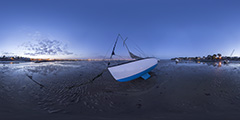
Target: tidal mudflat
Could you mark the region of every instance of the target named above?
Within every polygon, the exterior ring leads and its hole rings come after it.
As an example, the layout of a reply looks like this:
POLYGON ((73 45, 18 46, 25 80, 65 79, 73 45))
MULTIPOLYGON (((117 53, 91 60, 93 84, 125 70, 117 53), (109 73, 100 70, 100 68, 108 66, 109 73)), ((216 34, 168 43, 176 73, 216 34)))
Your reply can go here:
POLYGON ((92 82, 85 84, 81 84, 91 80, 106 68, 106 63, 101 61, 84 61, 62 62, 46 62, 42 63, 22 62, 18 63, 0 62, 0 119, 91 119, 164 119, 162 120, 182 119, 240 119, 240 62, 233 62, 227 65, 220 63, 209 63, 181 62, 177 64, 169 60, 162 60, 154 70, 150 73, 152 77, 148 80, 144 80, 140 78, 129 82, 116 82, 108 71, 105 72, 99 77, 92 82))

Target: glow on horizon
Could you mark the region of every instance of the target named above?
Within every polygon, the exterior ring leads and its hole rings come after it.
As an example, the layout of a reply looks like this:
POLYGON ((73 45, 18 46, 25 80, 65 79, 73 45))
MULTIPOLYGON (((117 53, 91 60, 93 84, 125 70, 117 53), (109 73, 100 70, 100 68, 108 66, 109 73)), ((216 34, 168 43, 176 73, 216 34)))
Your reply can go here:
MULTIPOLYGON (((25 34, 21 34, 18 32, 15 33, 17 34, 11 33, 13 34, 9 37, 5 38, 4 42, 0 45, 4 45, 0 47, 0 54, 4 55, 3 52, 5 52, 14 53, 9 55, 10 56, 19 56, 33 58, 39 58, 48 59, 46 58, 55 59, 102 59, 103 57, 102 55, 101 57, 92 55, 93 56, 89 56, 87 52, 83 50, 80 51, 86 54, 78 53, 80 54, 68 55, 39 55, 35 56, 25 55, 23 51, 19 46, 23 43, 28 41, 32 41, 37 38, 35 38, 29 37, 29 34, 31 33, 33 36, 36 31, 35 32, 29 32, 25 34)), ((211 52, 210 50, 207 54, 201 54, 203 55, 197 54, 190 55, 185 55, 182 53, 180 54, 176 53, 176 56, 166 56, 165 58, 163 54, 162 60, 163 59, 169 59, 173 57, 179 57, 181 56, 186 57, 205 56, 220 53, 224 56, 230 56, 230 54, 234 48, 237 48, 238 44, 235 44, 231 46, 230 45, 226 47, 229 47, 229 49, 224 49, 226 50, 222 52, 220 51, 215 51, 211 52)), ((239 51, 240 51, 239 49, 235 49, 233 56, 240 56, 239 51)), ((215 47, 221 48, 223 46, 218 46, 217 42, 215 47)), ((227 38, 230 39, 235 39, 240 38, 240 37, 236 37, 238 38, 227 38)), ((125 57, 123 58, 128 59, 130 58, 125 56, 125 57)), ((44 35, 40 35, 37 37, 41 37, 44 35)), ((122 50, 126 48, 121 49, 122 50)), ((239 43, 240 43, 240 42, 236 42, 239 43)), ((76 49, 75 51, 77 51, 76 49)), ((126 52, 125 50, 124 52, 126 52)), ((107 56, 109 56, 108 54, 107 56)), ((70 47, 71 49, 71 46, 70 47)))
MULTIPOLYGON (((240 55, 239 42, 240 15, 239 17, 240 7, 240 1, 214 0, 172 0, 168 1, 166 0, 128 1, 100 1, 96 0, 92 1, 64 1, 52 0, 50 1, 14 0, 12 1, 1 1, 0 22, 0 55, 7 52, 12 53, 16 55, 37 58, 97 58, 104 57, 109 48, 112 47, 116 37, 119 33, 128 38, 128 44, 134 41, 137 45, 141 47, 146 54, 150 56, 154 56, 162 59, 183 56, 189 57, 196 56, 205 56, 220 53, 224 56, 229 56, 232 50, 235 49, 233 56, 240 55), (71 55, 43 55, 27 56, 22 49, 17 46, 40 37, 47 37, 51 40, 57 40, 69 45, 67 51, 74 53, 71 55)), ((127 56, 127 52, 122 47, 122 43, 120 43, 116 52, 118 55, 127 56)), ((135 50, 134 45, 130 46, 131 50, 135 50)))

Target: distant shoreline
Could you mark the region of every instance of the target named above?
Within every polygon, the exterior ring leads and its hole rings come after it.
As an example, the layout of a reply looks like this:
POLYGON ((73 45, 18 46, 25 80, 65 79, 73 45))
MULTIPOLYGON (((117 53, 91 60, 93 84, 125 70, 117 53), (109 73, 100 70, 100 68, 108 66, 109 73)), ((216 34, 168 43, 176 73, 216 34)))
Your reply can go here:
POLYGON ((65 61, 122 61, 133 60, 131 59, 33 59, 29 60, 0 60, 0 63, 4 62, 5 63, 10 62, 14 63, 27 62, 33 62, 37 63, 46 62, 56 62, 60 61, 58 62, 65 61))

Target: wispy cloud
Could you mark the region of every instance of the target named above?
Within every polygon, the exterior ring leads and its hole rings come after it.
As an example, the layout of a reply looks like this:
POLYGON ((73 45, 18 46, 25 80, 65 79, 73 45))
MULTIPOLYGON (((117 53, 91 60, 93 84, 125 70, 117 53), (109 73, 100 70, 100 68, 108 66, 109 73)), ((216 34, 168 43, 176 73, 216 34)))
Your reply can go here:
POLYGON ((8 55, 6 56, 13 55, 15 54, 11 52, 7 52, 3 51, 0 53, 3 55, 8 55))
POLYGON ((68 51, 67 48, 67 44, 65 44, 58 40, 54 40, 47 37, 45 35, 43 38, 40 32, 36 32, 36 33, 30 36, 33 40, 22 44, 21 46, 23 47, 24 53, 26 55, 34 56, 41 55, 70 55, 74 53, 68 51))

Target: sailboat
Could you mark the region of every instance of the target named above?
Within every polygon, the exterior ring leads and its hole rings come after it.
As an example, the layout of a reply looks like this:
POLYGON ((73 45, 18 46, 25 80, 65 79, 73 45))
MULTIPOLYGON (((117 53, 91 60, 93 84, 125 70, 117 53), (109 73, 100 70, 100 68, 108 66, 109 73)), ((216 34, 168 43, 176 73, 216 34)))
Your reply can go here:
MULTIPOLYGON (((112 65, 110 67, 110 62, 108 65, 108 69, 111 74, 115 80, 119 81, 120 82, 125 82, 133 80, 141 77, 142 78, 146 80, 152 76, 148 73, 155 68, 158 64, 158 60, 156 58, 152 57, 147 57, 143 58, 136 55, 131 52, 125 43, 126 39, 125 40, 121 39, 124 41, 124 45, 125 45, 131 58, 134 59, 134 60, 126 62, 120 64, 112 65)), ((115 42, 110 59, 111 59, 113 55, 115 55, 114 51, 119 37, 121 37, 122 38, 120 34, 119 34, 115 42)))

